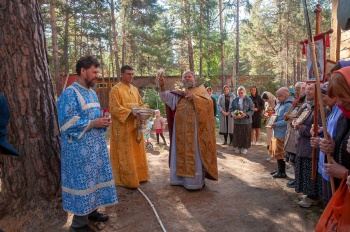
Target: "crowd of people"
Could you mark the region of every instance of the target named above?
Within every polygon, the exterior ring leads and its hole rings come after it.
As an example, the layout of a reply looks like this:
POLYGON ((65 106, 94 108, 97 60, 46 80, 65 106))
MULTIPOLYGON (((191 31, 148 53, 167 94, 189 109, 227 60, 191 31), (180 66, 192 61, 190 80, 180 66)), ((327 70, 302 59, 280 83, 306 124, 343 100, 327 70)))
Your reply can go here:
MULTIPOLYGON (((289 88, 281 87, 274 94, 266 91, 259 95, 257 86, 250 87, 250 97, 243 86, 237 88, 236 96, 226 84, 217 101, 212 96, 212 87, 197 86, 194 72, 188 70, 182 74, 184 90, 166 90, 165 78, 159 76, 160 98, 165 104, 170 143, 169 150, 170 185, 179 185, 190 190, 199 190, 205 186, 205 179, 218 180, 218 172, 215 129, 215 116, 220 117, 219 134, 223 136, 223 145, 232 146, 235 153, 245 155, 252 145, 260 145, 260 132, 263 118, 266 122, 267 146, 268 152, 277 162, 277 169, 271 173, 273 178, 287 178, 286 163, 290 164, 295 170, 295 179, 287 183, 288 187, 294 188, 300 197, 299 206, 307 208, 322 202, 327 205, 332 196, 331 180, 333 179, 337 190, 343 177, 348 174, 350 167, 350 66, 346 67, 342 61, 322 86, 321 91, 327 123, 324 129, 320 117, 316 128, 314 118, 319 116, 321 112, 315 110, 316 85, 298 81, 294 86, 293 97, 289 88), (312 155, 314 149, 317 154, 315 159, 312 155), (326 159, 330 153, 331 159, 326 159)), ((84 56, 76 63, 77 80, 62 93, 58 100, 58 116, 61 132, 61 161, 62 199, 64 210, 74 214, 70 232, 93 231, 88 225, 88 221, 99 222, 107 221, 110 216, 97 212, 99 207, 116 204, 118 200, 116 186, 135 188, 150 178, 146 155, 144 139, 137 141, 138 134, 137 127, 140 115, 132 108, 139 107, 147 109, 148 105, 144 104, 137 88, 131 84, 134 76, 134 69, 130 66, 126 65, 121 68, 121 81, 111 89, 109 107, 111 119, 101 111, 100 104, 96 93, 93 89, 97 82, 99 71, 99 62, 91 56, 84 56), (111 126, 110 149, 109 154, 104 132, 111 126)), ((17 151, 5 141, 6 127, 9 116, 8 107, 1 107, 2 112, 0 153, 18 155, 17 151)), ((160 111, 156 110, 154 124, 158 145, 160 136, 163 141, 163 145, 167 145, 163 132, 166 126, 160 111)), ((0 93, 0 105, 6 106, 5 97, 0 93)), ((346 180, 350 190, 350 175, 346 180)))

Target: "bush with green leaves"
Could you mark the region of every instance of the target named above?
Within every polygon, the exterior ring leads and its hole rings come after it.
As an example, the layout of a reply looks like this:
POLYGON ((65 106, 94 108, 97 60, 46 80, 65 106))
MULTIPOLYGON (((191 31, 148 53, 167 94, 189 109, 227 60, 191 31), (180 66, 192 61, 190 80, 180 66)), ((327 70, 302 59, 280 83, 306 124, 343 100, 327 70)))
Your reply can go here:
POLYGON ((159 109, 161 113, 161 115, 164 115, 164 117, 166 113, 165 109, 165 105, 161 100, 157 91, 153 88, 148 88, 142 90, 144 94, 143 97, 143 103, 148 104, 150 109, 159 109))

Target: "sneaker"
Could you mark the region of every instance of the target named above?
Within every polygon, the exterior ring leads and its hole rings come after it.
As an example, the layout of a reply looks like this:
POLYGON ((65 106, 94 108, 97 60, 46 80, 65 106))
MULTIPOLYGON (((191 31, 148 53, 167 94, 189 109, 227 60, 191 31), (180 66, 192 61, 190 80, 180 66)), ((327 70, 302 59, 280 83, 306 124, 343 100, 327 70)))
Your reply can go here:
POLYGON ((300 207, 307 208, 311 207, 313 205, 318 205, 320 201, 318 200, 313 200, 307 197, 304 198, 304 199, 298 202, 298 204, 300 207))
POLYGON ((69 228, 69 232, 94 232, 96 231, 87 225, 86 226, 75 228, 77 227, 74 227, 70 226, 69 228))
POLYGON ((259 143, 257 142, 256 141, 254 145, 259 146, 259 143))
POLYGON ((164 141, 163 145, 167 145, 166 141, 165 143, 164 141))
POLYGON ((241 153, 244 154, 248 153, 247 152, 247 149, 242 149, 241 153))
POLYGON ((234 151, 234 153, 239 154, 241 153, 241 149, 238 149, 234 151))
POLYGON ((288 182, 287 182, 286 186, 289 188, 294 188, 295 186, 295 180, 293 180, 288 182))

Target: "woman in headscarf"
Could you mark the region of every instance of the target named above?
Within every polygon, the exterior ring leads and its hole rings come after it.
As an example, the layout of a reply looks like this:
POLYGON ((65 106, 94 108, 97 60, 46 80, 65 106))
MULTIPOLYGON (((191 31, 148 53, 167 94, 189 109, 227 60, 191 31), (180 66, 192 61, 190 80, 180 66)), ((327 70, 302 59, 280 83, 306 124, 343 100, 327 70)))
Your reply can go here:
MULTIPOLYGON (((327 117, 326 125, 327 127, 327 131, 332 138, 336 137, 337 129, 337 123, 340 116, 342 112, 336 103, 336 98, 332 98, 328 96, 328 86, 329 82, 325 82, 321 87, 321 91, 323 103, 331 110, 330 114, 327 117)), ((318 171, 322 178, 322 199, 325 207, 327 205, 332 196, 332 192, 331 188, 330 179, 326 172, 325 167, 326 162, 327 164, 326 154, 321 151, 319 153, 318 171)), ((313 137, 310 140, 311 146, 317 148, 319 147, 319 141, 322 139, 317 135, 321 135, 323 138, 323 128, 318 126, 318 132, 315 137, 314 128, 312 125, 310 132, 313 137)))
POLYGON ((238 147, 237 153, 247 154, 247 149, 251 147, 251 141, 250 137, 251 131, 252 117, 254 110, 254 106, 252 100, 246 95, 246 91, 244 87, 240 86, 237 91, 237 96, 232 102, 230 110, 232 116, 234 120, 233 143, 233 147, 238 147))
MULTIPOLYGON (((285 152, 284 160, 290 164, 294 169, 294 174, 295 172, 295 166, 296 150, 297 142, 295 136, 295 130, 292 125, 293 117, 294 116, 285 116, 284 120, 287 122, 287 128, 285 140, 285 144, 284 148, 285 152)), ((292 102, 292 108, 297 105, 301 105, 305 102, 306 92, 306 83, 304 82, 297 82, 294 89, 295 91, 293 104, 292 102)), ((287 182, 286 186, 292 188, 296 187, 295 186, 295 180, 290 180, 292 181, 287 182)))
POLYGON ((315 84, 307 85, 306 96, 306 103, 302 106, 303 112, 308 111, 304 119, 300 122, 296 122, 296 121, 292 123, 294 127, 298 132, 299 136, 299 146, 297 150, 296 162, 295 183, 295 191, 299 193, 303 193, 306 197, 301 197, 298 203, 299 207, 308 208, 313 205, 317 205, 320 201, 320 197, 322 193, 322 188, 321 190, 322 182, 321 176, 316 172, 316 181, 312 181, 312 148, 310 143, 311 135, 310 130, 312 125, 314 121, 314 108, 315 88, 315 84))
POLYGON ((274 110, 278 102, 276 97, 271 93, 267 91, 264 91, 262 95, 263 96, 261 96, 265 103, 265 107, 265 111, 267 111, 266 109, 271 108, 269 109, 274 110))
POLYGON ((233 134, 233 130, 234 126, 233 119, 230 114, 230 107, 234 98, 236 97, 230 90, 229 86, 225 85, 223 89, 224 93, 219 97, 218 102, 218 107, 220 114, 220 122, 219 133, 220 135, 224 135, 224 140, 223 145, 227 145, 227 138, 229 135, 229 144, 233 143, 232 142, 233 134))
MULTIPOLYGON (((335 186, 338 189, 341 180, 346 172, 349 176, 350 164, 350 67, 346 67, 338 70, 334 72, 329 82, 328 91, 328 96, 337 98, 337 104, 342 113, 339 117, 337 124, 337 131, 335 136, 328 139, 324 139, 320 140, 319 146, 321 151, 326 154, 332 154, 332 158, 330 162, 324 164, 325 171, 328 176, 334 178, 335 186)), ((349 177, 348 180, 349 183, 349 177)))
MULTIPOLYGON (((271 93, 266 91, 262 93, 262 98, 265 103, 265 108, 264 117, 267 125, 271 115, 274 114, 276 105, 278 102, 277 98, 271 93)), ((266 127, 265 126, 266 133, 266 137, 267 149, 269 149, 269 146, 272 135, 272 128, 266 127)))
POLYGON ((254 112, 252 118, 252 124, 251 137, 251 141, 253 145, 259 145, 258 143, 259 141, 261 124, 262 120, 262 113, 264 109, 264 102, 261 97, 258 93, 258 90, 256 86, 253 86, 250 90, 251 95, 250 96, 251 100, 252 99, 254 106, 254 112), (255 141, 254 143, 254 139, 255 137, 255 141))

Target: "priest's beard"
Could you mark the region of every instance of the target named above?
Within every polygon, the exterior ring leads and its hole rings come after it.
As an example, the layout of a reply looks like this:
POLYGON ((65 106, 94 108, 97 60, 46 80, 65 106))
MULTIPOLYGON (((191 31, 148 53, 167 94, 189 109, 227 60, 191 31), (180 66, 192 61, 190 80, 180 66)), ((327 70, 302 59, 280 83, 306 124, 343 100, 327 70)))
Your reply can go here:
POLYGON ((183 79, 183 84, 185 89, 187 89, 195 87, 195 82, 188 82, 184 80, 183 79))

